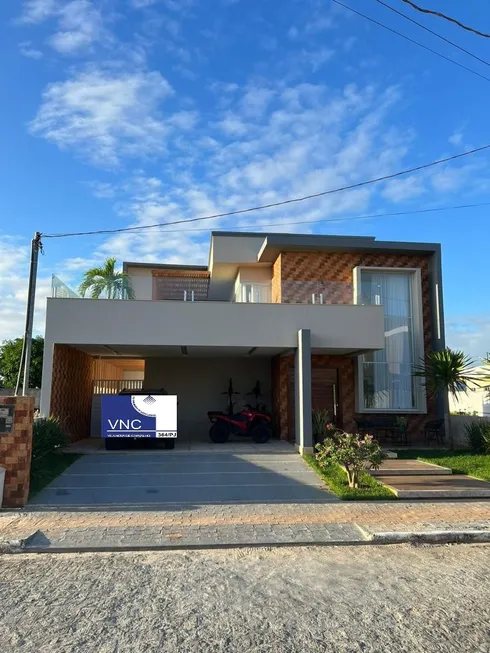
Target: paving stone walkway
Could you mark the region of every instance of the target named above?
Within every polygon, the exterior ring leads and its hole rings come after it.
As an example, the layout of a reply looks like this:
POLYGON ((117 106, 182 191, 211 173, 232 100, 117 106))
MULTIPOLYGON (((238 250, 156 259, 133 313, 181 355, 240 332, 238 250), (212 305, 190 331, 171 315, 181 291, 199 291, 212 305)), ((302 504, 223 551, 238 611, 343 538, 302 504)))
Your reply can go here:
POLYGON ((490 531, 490 501, 413 503, 401 502, 354 502, 319 504, 247 504, 205 505, 196 507, 171 505, 162 510, 94 511, 33 511, 0 514, 0 544, 28 541, 27 547, 42 550, 79 550, 95 548, 122 549, 209 546, 260 545, 327 543, 363 543, 371 533, 390 532, 412 532, 462 530, 490 531))

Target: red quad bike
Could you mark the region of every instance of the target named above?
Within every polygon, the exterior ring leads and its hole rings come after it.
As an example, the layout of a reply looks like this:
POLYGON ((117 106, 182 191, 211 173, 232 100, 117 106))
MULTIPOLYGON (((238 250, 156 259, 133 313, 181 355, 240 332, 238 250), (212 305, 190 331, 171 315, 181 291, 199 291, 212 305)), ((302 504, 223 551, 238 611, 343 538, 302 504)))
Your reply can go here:
POLYGON ((209 432, 210 438, 214 443, 222 443, 227 442, 231 434, 247 436, 251 437, 255 443, 265 443, 269 438, 271 434, 271 417, 267 413, 260 409, 249 406, 237 413, 233 413, 233 403, 232 398, 236 393, 233 389, 232 380, 230 379, 228 392, 222 394, 228 394, 229 398, 228 412, 218 411, 208 411, 208 416, 212 425, 209 432))

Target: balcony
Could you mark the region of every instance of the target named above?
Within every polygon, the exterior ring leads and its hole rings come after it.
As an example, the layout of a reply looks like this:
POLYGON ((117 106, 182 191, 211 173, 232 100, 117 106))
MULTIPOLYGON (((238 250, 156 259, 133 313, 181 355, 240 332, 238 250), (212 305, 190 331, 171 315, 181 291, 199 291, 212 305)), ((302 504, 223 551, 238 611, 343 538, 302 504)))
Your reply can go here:
POLYGON ((109 346, 119 352, 118 347, 133 347, 136 355, 141 348, 173 347, 179 349, 197 347, 221 348, 238 347, 246 350, 260 347, 279 349, 296 348, 298 329, 310 329, 313 348, 330 353, 356 353, 382 349, 384 345, 384 327, 383 306, 332 305, 303 305, 202 301, 198 302, 137 300, 48 299, 47 308, 46 346, 54 343, 78 345, 87 344, 109 346))

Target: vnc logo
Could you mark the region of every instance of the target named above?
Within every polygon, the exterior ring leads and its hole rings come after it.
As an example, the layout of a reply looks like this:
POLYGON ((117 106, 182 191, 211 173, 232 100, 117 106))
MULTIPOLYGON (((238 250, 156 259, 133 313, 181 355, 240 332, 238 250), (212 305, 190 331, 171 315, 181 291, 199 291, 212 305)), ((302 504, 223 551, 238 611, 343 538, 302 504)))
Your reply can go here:
POLYGON ((177 397, 173 395, 103 395, 102 400, 102 425, 101 432, 103 438, 177 438, 177 397))

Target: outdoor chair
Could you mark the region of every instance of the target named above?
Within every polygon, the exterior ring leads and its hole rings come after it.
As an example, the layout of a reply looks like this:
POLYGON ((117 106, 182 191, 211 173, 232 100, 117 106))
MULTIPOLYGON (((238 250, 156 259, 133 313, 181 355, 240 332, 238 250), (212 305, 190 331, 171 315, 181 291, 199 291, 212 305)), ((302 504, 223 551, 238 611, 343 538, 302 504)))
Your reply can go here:
POLYGON ((425 440, 428 444, 431 440, 436 442, 438 444, 444 444, 445 433, 444 430, 444 419, 440 419, 427 422, 426 423, 424 428, 425 440))

